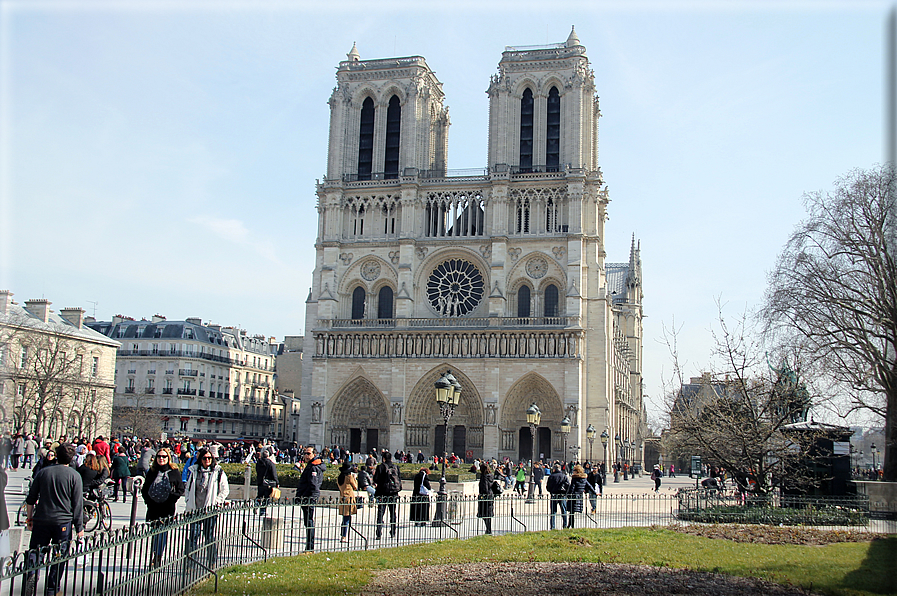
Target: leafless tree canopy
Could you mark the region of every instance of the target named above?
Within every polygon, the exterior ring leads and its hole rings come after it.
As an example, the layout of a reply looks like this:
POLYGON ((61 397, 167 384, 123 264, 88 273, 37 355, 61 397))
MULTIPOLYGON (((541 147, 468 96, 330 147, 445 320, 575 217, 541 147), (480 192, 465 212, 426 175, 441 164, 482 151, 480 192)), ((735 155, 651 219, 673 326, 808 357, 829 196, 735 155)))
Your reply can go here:
POLYGON ((714 331, 716 370, 704 375, 697 385, 681 383, 669 396, 670 430, 666 438, 666 448, 669 453, 680 456, 700 455, 703 462, 722 467, 729 473, 742 478, 750 477, 756 483, 754 490, 767 494, 778 481, 786 480, 789 485, 809 486, 814 480, 806 476, 796 477, 808 455, 807 445, 797 443, 784 427, 799 418, 808 406, 805 397, 798 399, 795 384, 787 371, 774 369, 768 366, 765 352, 755 339, 745 315, 731 326, 720 313, 718 329, 714 331))
POLYGON ((804 195, 808 218, 801 222, 785 246, 770 277, 763 313, 767 337, 780 345, 799 346, 813 358, 807 362, 817 374, 826 377, 850 398, 853 408, 868 409, 885 419, 884 479, 897 481, 897 367, 894 362, 897 351, 897 252, 893 236, 897 206, 895 202, 895 169, 891 166, 882 166, 868 170, 856 170, 837 180, 832 192, 817 192, 804 195))

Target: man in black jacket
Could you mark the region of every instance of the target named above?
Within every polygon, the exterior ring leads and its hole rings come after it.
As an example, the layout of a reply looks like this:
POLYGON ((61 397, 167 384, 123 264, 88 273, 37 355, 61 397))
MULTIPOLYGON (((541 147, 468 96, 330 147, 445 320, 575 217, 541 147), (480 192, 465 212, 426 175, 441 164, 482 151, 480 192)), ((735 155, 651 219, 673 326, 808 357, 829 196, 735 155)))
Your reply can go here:
MULTIPOLYGON (((27 529, 32 531, 29 548, 34 549, 54 543, 62 544, 61 554, 65 554, 73 533, 79 538, 83 537, 83 488, 81 476, 69 466, 75 455, 75 449, 72 444, 58 445, 55 451, 57 464, 45 467, 36 475, 26 498, 27 529)), ((47 579, 47 593, 54 594, 61 588, 60 581, 65 572, 65 563, 49 567, 47 579)))
MULTIPOLYGON (((269 453, 267 448, 261 450, 260 456, 256 465, 257 487, 257 498, 260 500, 270 498, 273 492, 273 489, 279 485, 279 481, 276 467, 269 457, 269 453)), ((261 516, 265 515, 266 509, 262 508, 258 511, 261 516)))
POLYGON ((303 518, 307 536, 305 551, 313 551, 315 538, 314 520, 315 506, 320 495, 320 490, 326 468, 326 464, 317 456, 314 448, 310 446, 302 450, 303 458, 306 463, 298 482, 296 494, 303 511, 303 518))
POLYGON ((390 537, 395 538, 397 533, 397 503, 401 486, 401 478, 397 467, 392 462, 392 456, 388 451, 384 451, 382 455, 383 462, 377 466, 373 479, 376 488, 375 495, 378 503, 377 522, 375 539, 380 541, 382 532, 384 516, 388 507, 390 515, 390 537), (394 486, 395 480, 395 476, 399 477, 398 487, 394 486))
POLYGON ((551 474, 546 483, 546 491, 551 494, 550 503, 550 528, 555 530, 555 513, 558 508, 560 511, 564 528, 567 524, 566 494, 569 487, 569 480, 566 474, 562 470, 560 464, 554 464, 551 474))

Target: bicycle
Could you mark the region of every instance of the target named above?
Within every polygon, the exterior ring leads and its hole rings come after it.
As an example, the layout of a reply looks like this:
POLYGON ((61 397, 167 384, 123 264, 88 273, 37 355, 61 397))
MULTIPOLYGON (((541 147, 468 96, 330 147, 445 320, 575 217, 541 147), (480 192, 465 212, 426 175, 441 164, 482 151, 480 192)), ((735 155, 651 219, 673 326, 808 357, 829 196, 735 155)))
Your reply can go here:
POLYGON ((106 531, 111 530, 112 524, 112 519, 111 508, 107 501, 111 487, 111 481, 107 480, 100 488, 91 489, 85 496, 83 506, 84 531, 89 533, 94 531, 99 527, 106 531))

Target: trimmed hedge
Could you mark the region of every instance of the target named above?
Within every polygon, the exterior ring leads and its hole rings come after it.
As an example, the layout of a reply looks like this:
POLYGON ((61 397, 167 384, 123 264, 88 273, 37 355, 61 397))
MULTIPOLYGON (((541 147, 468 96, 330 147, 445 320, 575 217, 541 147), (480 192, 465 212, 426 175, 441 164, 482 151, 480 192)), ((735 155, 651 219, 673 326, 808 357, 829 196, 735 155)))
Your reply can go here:
MULTIPOLYGON (((292 464, 276 464, 279 482, 282 488, 297 488, 301 472, 292 464)), ((240 485, 244 484, 244 473, 246 465, 239 463, 220 463, 231 484, 240 485)), ((448 482, 465 482, 477 480, 477 475, 469 472, 462 468, 451 468, 446 470, 446 478, 448 482)), ((336 481, 339 474, 339 466, 328 466, 324 475, 324 480, 322 484, 322 490, 338 490, 336 481)), ((400 476, 406 481, 411 481, 421 468, 419 464, 399 464, 400 476)), ((440 471, 431 471, 428 477, 432 483, 438 483, 440 478, 440 471)), ((256 486, 256 466, 252 463, 250 484, 256 486)))
POLYGON ((736 506, 715 506, 700 510, 679 511, 677 517, 682 520, 704 523, 730 523, 796 526, 797 525, 824 526, 868 526, 869 518, 868 512, 844 507, 798 508, 736 506))

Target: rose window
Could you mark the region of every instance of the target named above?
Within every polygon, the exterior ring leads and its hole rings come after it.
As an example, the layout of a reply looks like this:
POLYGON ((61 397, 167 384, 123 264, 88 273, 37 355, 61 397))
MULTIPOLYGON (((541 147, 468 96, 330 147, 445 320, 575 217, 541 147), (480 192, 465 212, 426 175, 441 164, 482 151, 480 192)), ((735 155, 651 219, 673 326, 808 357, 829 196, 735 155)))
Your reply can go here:
POLYGON ((436 267, 429 276, 427 283, 427 294, 431 307, 444 317, 463 316, 473 311, 479 304, 484 294, 484 281, 481 273, 474 265, 467 261, 460 259, 449 259, 436 267))

